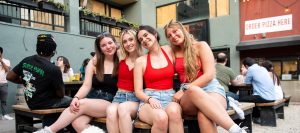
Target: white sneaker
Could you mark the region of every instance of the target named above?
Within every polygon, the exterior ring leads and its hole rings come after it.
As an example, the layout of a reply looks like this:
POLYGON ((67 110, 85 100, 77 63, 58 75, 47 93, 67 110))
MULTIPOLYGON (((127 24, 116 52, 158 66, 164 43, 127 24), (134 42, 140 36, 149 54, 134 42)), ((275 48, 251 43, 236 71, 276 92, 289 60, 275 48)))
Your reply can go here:
POLYGON ((45 126, 45 127, 35 132, 32 133, 54 133, 49 127, 45 126))
POLYGON ((1 118, 4 120, 13 120, 15 118, 12 118, 12 117, 8 115, 5 115, 1 118))

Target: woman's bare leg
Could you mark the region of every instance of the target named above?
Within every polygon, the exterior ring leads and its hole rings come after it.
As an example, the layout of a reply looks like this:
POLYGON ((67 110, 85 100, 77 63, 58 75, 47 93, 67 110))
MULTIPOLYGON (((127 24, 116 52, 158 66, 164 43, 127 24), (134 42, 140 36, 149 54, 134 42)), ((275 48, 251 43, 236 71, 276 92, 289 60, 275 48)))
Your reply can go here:
POLYGON ((70 108, 65 109, 60 116, 56 122, 50 126, 50 129, 54 132, 56 132, 65 127, 75 120, 78 117, 82 115, 86 115, 94 117, 106 117, 106 109, 110 102, 100 99, 81 99, 80 102, 79 111, 75 113, 72 113, 70 109, 70 108))
POLYGON ((119 103, 111 103, 113 104, 109 105, 106 111, 107 115, 106 119, 106 123, 107 129, 109 133, 118 133, 120 132, 119 125, 118 121, 119 121, 118 113, 118 109, 119 103))
POLYGON ((169 132, 172 133, 183 133, 184 131, 183 123, 181 115, 182 115, 182 110, 179 104, 174 102, 170 102, 166 108, 166 112, 168 116, 169 126, 169 132))
POLYGON ((92 117, 86 115, 82 115, 78 117, 72 122, 72 124, 73 128, 77 131, 75 132, 82 132, 82 131, 90 126, 89 124, 92 118, 92 117))
POLYGON ((138 102, 134 102, 129 101, 119 104, 118 108, 119 124, 120 131, 123 133, 132 133, 132 118, 133 120, 136 116, 136 115, 138 108, 139 103, 138 102))
MULTIPOLYGON (((226 111, 224 107, 223 102, 220 103, 218 99, 217 101, 216 99, 213 95, 213 98, 208 94, 201 88, 199 87, 193 86, 189 88, 182 97, 181 99, 181 103, 184 113, 185 111, 189 112, 193 112, 193 110, 193 106, 197 108, 198 112, 200 111, 201 112, 207 117, 211 120, 215 122, 219 125, 227 130, 229 130, 230 127, 235 124, 229 116, 226 111), (192 107, 191 109, 188 109, 188 108, 192 107)), ((225 102, 225 106, 226 106, 226 102, 224 98, 223 98, 225 102)), ((215 94, 218 95, 220 94, 215 94)))
POLYGON ((168 116, 166 112, 164 110, 160 109, 154 109, 148 104, 144 104, 141 108, 138 115, 139 115, 140 120, 152 125, 151 132, 154 133, 166 133, 168 129, 168 116))

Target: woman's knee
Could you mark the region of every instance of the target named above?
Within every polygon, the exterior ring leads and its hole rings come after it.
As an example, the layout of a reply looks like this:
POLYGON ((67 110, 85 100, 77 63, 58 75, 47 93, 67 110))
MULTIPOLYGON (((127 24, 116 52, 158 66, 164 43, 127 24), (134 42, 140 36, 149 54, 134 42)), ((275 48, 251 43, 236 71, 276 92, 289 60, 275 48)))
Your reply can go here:
POLYGON ((166 110, 167 116, 168 114, 168 118, 171 122, 172 121, 182 122, 182 115, 181 117, 182 113, 182 110, 179 104, 175 103, 171 103, 166 110))
POLYGON ((206 96, 206 92, 204 90, 199 87, 195 86, 191 86, 188 90, 187 89, 185 93, 190 96, 196 95, 197 97, 202 98, 205 94, 206 96))
POLYGON ((109 120, 116 119, 118 114, 117 115, 118 110, 118 106, 117 105, 113 105, 108 107, 107 107, 106 111, 107 117, 106 116, 107 120, 109 120))
POLYGON ((162 129, 166 129, 168 126, 168 116, 166 112, 162 111, 161 111, 157 113, 156 114, 153 120, 153 126, 154 124, 157 128, 162 129))
POLYGON ((82 127, 79 125, 84 124, 79 120, 76 119, 71 123, 73 128, 77 131, 81 130, 80 129, 79 127, 82 127))
POLYGON ((118 114, 120 118, 122 118, 130 116, 131 112, 129 111, 131 111, 128 107, 128 106, 124 104, 120 104, 118 107, 118 114))

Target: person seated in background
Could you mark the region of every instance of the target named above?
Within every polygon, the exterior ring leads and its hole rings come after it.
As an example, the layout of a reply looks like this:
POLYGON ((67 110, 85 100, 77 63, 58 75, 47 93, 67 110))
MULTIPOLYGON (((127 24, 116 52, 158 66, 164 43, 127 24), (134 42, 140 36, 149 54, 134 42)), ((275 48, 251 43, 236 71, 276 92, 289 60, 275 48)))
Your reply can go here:
POLYGON ((90 60, 91 59, 88 58, 84 59, 84 60, 81 67, 80 68, 80 80, 83 81, 85 77, 85 69, 87 65, 90 60))
MULTIPOLYGON (((252 84, 253 88, 253 94, 248 96, 244 96, 239 98, 239 101, 246 102, 263 103, 272 102, 276 100, 273 81, 269 75, 268 71, 263 67, 262 67, 255 63, 255 60, 249 57, 247 57, 242 62, 245 67, 247 72, 246 71, 245 83, 248 84, 252 84)), ((260 123, 260 118, 259 120, 260 114, 260 113, 257 107, 254 107, 252 115, 253 117, 253 122, 256 123, 260 123)))
POLYGON ((57 65, 60 69, 62 73, 63 81, 65 82, 72 81, 74 74, 73 70, 70 66, 69 60, 66 57, 62 56, 58 56, 57 59, 57 65))
POLYGON ((236 78, 236 76, 232 69, 224 65, 226 64, 228 59, 226 54, 222 52, 219 52, 216 57, 216 61, 217 63, 215 64, 216 72, 216 77, 219 82, 224 88, 227 96, 229 96, 235 99, 236 100, 238 100, 238 95, 232 92, 230 92, 228 86, 231 85, 236 85, 241 84, 238 80, 234 79, 236 78))
POLYGON ((278 100, 283 99, 284 95, 283 97, 283 91, 280 85, 280 79, 276 73, 275 74, 274 67, 271 61, 267 60, 265 61, 261 64, 261 65, 267 69, 270 75, 270 76, 273 80, 274 86, 275 86, 275 90, 276 100, 278 100))
POLYGON ((65 96, 65 91, 64 84, 62 78, 62 74, 59 68, 50 62, 51 57, 55 55, 57 46, 55 40, 51 34, 40 34, 37 38, 36 51, 37 55, 30 56, 25 58, 17 65, 12 69, 14 70, 9 71, 6 78, 10 81, 16 83, 20 84, 24 84, 25 88, 24 93, 27 104, 30 109, 45 109, 52 108, 67 107, 70 105, 72 98, 65 96))
POLYGON ((241 65, 240 72, 241 74, 236 77, 236 79, 240 84, 244 84, 245 82, 245 78, 247 70, 244 65, 241 65))

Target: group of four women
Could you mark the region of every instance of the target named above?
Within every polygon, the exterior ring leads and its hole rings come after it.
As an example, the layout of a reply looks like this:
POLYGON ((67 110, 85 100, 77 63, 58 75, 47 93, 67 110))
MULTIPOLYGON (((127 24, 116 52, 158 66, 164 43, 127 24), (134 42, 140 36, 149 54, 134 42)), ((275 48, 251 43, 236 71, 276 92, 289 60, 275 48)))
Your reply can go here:
POLYGON ((95 50, 96 54, 92 60, 87 64, 85 79, 83 84, 73 99, 69 108, 65 109, 56 122, 50 126, 43 129, 48 131, 55 132, 65 127, 71 123, 75 130, 79 132, 89 127, 89 123, 93 117, 107 117, 106 125, 109 133, 116 133, 121 132, 128 133, 132 132, 132 121, 138 116, 140 120, 152 125, 151 132, 155 133, 166 132, 184 133, 182 118, 182 114, 198 116, 198 121, 201 132, 217 132, 215 124, 219 125, 232 133, 246 132, 233 122, 226 112, 226 106, 225 91, 215 78, 214 59, 210 48, 207 43, 196 41, 186 30, 181 23, 172 21, 165 26, 165 35, 171 45, 160 46, 159 42, 160 38, 158 32, 153 28, 149 26, 140 26, 137 32, 131 29, 123 30, 121 34, 121 48, 118 52, 115 38, 110 33, 106 32, 99 35, 95 41, 95 50), (182 84, 182 89, 177 92, 173 91, 173 78, 176 71, 182 84), (148 53, 144 55, 141 47, 147 49, 148 53))

